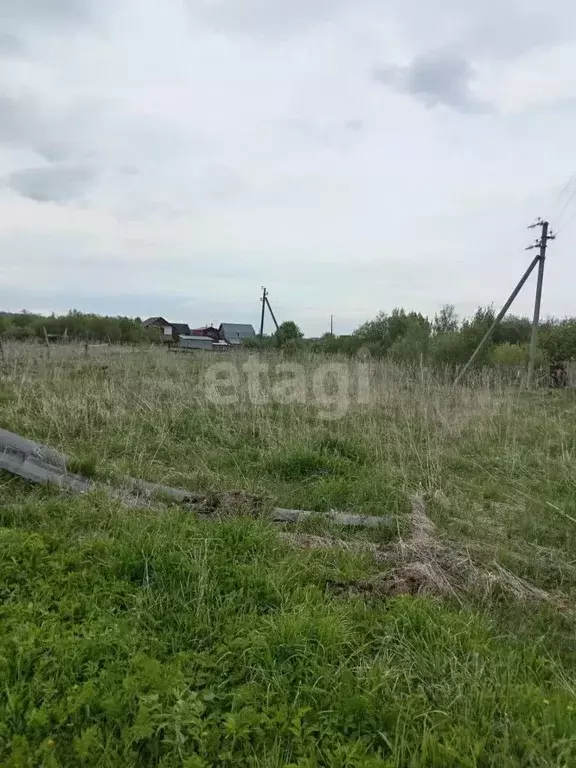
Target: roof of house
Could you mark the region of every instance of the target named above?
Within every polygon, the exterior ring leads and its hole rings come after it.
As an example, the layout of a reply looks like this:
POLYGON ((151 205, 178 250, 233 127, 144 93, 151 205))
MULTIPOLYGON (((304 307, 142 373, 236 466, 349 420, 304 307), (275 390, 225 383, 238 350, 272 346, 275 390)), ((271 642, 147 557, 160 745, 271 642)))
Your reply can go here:
POLYGON ((158 316, 159 317, 152 317, 147 319, 142 322, 145 327, 157 324, 161 324, 165 326, 172 325, 162 317, 158 316))
POLYGON ((229 340, 236 339, 250 338, 256 335, 253 326, 250 324, 222 323, 219 329, 220 334, 229 340))
POLYGON ((208 337, 197 336, 181 335, 179 338, 181 344, 188 346, 194 345, 203 346, 207 348, 211 348, 214 343, 212 339, 208 337))
POLYGON ((173 332, 178 335, 182 335, 186 336, 190 335, 190 327, 186 324, 176 323, 172 323, 173 332))
POLYGON ((194 336, 192 335, 186 334, 182 334, 181 333, 180 338, 184 340, 190 340, 203 342, 208 343, 213 343, 212 340, 207 337, 194 336))

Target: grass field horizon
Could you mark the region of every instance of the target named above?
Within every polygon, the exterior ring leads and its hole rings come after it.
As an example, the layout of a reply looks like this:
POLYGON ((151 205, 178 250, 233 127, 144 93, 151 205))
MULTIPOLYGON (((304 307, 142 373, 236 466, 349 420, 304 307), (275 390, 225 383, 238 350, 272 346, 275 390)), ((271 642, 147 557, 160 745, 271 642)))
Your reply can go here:
POLYGON ((0 474, 0 764, 8 766, 232 766, 570 766, 576 764, 576 663, 574 601, 576 594, 576 392, 526 391, 494 371, 479 372, 461 389, 422 365, 404 369, 384 361, 345 362, 305 353, 293 358, 270 352, 259 359, 272 370, 271 397, 256 398, 243 374, 249 355, 171 355, 164 350, 94 349, 88 358, 73 345, 47 351, 34 345, 8 344, 0 382, 0 427, 57 448, 71 457, 76 472, 111 483, 122 474, 207 494, 238 493, 260 504, 316 511, 319 518, 297 529, 271 524, 264 514, 234 514, 209 522, 190 511, 163 504, 160 509, 128 508, 102 491, 74 498, 0 474), (339 529, 321 519, 330 510, 391 517, 394 525, 379 532, 339 529), (227 379, 236 398, 220 404, 210 395, 210 365, 236 365, 239 380, 227 379), (280 381, 289 366, 304 380, 305 397, 282 403, 280 381), (340 375, 317 372, 336 363, 340 375), (416 501, 423 516, 414 534, 416 501))

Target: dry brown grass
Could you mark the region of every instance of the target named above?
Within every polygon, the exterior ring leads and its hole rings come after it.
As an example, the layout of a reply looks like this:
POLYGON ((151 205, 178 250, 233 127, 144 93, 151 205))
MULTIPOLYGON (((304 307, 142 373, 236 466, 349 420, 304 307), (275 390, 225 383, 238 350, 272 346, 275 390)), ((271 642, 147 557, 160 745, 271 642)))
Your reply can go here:
MULTIPOLYGON (((461 602, 466 598, 490 600, 505 596, 519 602, 546 602, 563 609, 568 608, 566 595, 552 593, 534 586, 494 561, 484 567, 474 560, 471 547, 464 549, 457 542, 441 539, 435 526, 428 516, 423 499, 417 496, 413 500, 407 535, 392 544, 384 547, 362 544, 355 544, 359 551, 372 551, 376 562, 387 565, 385 570, 366 580, 357 581, 339 588, 340 593, 350 597, 371 595, 381 597, 406 594, 453 598, 461 602)), ((321 537, 315 537, 309 544, 313 548, 337 547, 339 543, 333 540, 323 541, 321 537)), ((302 546, 302 541, 294 539, 295 546, 302 546)), ((476 551, 480 551, 481 545, 475 544, 476 551)))

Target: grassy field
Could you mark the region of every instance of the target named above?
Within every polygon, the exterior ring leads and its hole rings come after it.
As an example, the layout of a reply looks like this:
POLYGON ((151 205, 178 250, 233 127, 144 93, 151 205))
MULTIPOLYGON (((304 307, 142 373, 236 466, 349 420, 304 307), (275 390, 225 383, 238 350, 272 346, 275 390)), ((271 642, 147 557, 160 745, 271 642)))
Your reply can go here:
MULTIPOLYGON (((5 766, 406 766, 576 766, 576 620, 576 396, 574 391, 525 393, 486 373, 457 391, 425 369, 400 370, 382 362, 324 375, 324 396, 318 389, 318 371, 330 361, 309 357, 297 360, 306 387, 297 404, 252 391, 244 376, 244 356, 175 355, 159 350, 92 349, 85 359, 82 349, 8 345, 0 379, 0 426, 67 452, 76 471, 109 483, 123 473, 225 499, 217 520, 209 521, 178 507, 129 508, 102 490, 76 499, 0 474, 0 765, 5 766), (267 504, 325 512, 332 509, 392 517, 394 525, 377 533, 337 529, 318 518, 300 529, 285 530, 266 521, 267 504), (230 404, 215 404, 211 388, 214 362, 236 367, 237 378, 227 372, 230 404), (242 492, 243 506, 225 506, 242 492)), ((287 361, 270 355, 271 391, 277 394, 287 361)))

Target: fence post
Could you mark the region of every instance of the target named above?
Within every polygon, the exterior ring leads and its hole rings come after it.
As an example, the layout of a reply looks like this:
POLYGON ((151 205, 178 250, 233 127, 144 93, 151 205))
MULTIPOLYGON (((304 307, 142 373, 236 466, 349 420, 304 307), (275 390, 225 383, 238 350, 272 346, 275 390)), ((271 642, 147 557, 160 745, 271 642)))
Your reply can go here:
POLYGON ((47 331, 45 326, 43 326, 44 339, 47 350, 47 357, 49 360, 50 356, 50 345, 48 336, 47 331))

